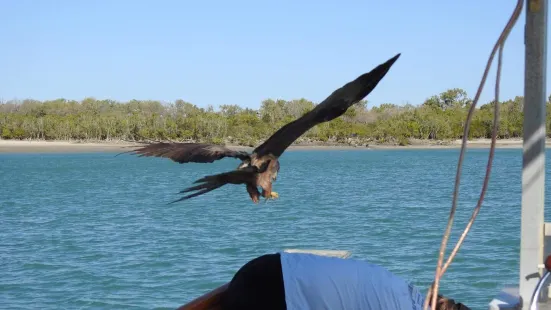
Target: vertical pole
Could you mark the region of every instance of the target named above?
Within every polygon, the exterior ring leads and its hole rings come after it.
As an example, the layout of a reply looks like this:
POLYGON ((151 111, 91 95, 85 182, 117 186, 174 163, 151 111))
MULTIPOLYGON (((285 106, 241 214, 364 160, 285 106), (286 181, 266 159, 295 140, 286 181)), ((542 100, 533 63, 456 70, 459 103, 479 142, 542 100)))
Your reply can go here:
POLYGON ((523 145, 522 196, 521 226, 519 292, 523 302, 523 309, 527 309, 532 294, 538 281, 540 272, 537 265, 543 263, 544 225, 544 211, 545 161, 545 141, 546 131, 545 127, 546 113, 546 79, 547 29, 547 20, 548 0, 526 0, 525 53, 525 67, 523 145))

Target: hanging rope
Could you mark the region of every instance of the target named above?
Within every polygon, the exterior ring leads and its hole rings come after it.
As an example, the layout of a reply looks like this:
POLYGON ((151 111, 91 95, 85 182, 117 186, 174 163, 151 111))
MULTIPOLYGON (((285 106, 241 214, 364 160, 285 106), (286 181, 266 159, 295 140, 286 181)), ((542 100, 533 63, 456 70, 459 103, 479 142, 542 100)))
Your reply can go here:
POLYGON ((518 0, 514 11, 493 48, 487 63, 483 76, 472 104, 469 110, 465 124, 462 140, 462 144, 458 162, 451 208, 447 226, 442 239, 434 281, 428 291, 424 306, 424 310, 428 310, 429 298, 432 310, 436 309, 438 291, 441 278, 453 260, 472 226, 479 212, 488 186, 494 154, 499 120, 499 90, 502 62, 503 49, 506 40, 510 32, 516 23, 522 11, 524 0, 518 0), (457 204, 462 165, 466 148, 471 120, 483 88, 494 57, 499 48, 496 82, 495 87, 494 118, 491 144, 485 176, 480 196, 477 204, 473 211, 470 219, 444 266, 442 266, 446 248, 454 218, 457 204))

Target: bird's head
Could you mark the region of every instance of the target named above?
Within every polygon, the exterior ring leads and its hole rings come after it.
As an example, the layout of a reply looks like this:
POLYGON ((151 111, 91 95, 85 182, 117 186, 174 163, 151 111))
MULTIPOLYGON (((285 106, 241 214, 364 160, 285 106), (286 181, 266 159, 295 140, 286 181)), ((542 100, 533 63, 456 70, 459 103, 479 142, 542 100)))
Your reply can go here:
POLYGON ((258 172, 260 173, 264 173, 268 168, 271 162, 271 160, 266 160, 266 161, 262 163, 260 167, 258 168, 258 172))

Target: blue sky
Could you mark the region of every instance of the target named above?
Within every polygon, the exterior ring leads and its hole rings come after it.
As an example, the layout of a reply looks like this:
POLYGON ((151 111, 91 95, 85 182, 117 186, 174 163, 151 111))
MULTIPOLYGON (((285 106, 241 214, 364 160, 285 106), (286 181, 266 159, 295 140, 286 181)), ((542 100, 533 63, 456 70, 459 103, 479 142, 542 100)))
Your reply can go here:
MULTIPOLYGON (((315 102, 321 101, 335 89, 398 53, 403 54, 384 79, 367 99, 372 106, 383 103, 420 104, 428 97, 454 87, 464 88, 470 96, 474 95, 491 49, 516 4, 515 0, 457 1, 376 1, 372 0, 312 1, 281 0, 277 1, 236 0, 232 1, 120 0, 70 0, 1 0, 0 5, 0 98, 4 100, 32 98, 40 100, 62 98, 79 100, 88 97, 119 100, 148 99, 167 101, 183 99, 199 106, 230 104, 258 108, 262 100, 269 98, 292 99, 304 97, 315 102)), ((501 98, 522 95, 524 57, 523 30, 525 17, 524 11, 505 45, 501 98)), ((495 64, 482 95, 480 105, 492 99, 495 77, 495 64)))

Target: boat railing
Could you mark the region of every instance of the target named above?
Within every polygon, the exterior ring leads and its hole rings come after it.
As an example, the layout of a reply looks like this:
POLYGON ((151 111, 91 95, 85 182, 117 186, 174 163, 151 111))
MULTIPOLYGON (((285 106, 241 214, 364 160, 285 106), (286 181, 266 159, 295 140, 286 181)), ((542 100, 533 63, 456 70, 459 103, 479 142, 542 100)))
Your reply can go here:
POLYGON ((543 275, 538 282, 534 291, 531 298, 530 305, 530 310, 538 310, 540 309, 539 305, 542 294, 542 291, 546 284, 548 285, 547 281, 551 272, 551 255, 546 258, 545 263, 546 264, 541 264, 544 266, 538 266, 545 268, 545 271, 543 275))
MULTIPOLYGON (((528 276, 531 278, 539 278, 539 279, 531 296, 529 309, 532 310, 539 309, 537 310, 551 309, 551 290, 549 289, 551 284, 549 280, 551 268, 551 223, 544 223, 544 247, 545 258, 544 263, 537 266, 539 272, 528 276)), ((518 286, 510 286, 502 289, 499 293, 489 304, 489 310, 516 309, 522 309, 522 299, 520 295, 518 286)))

